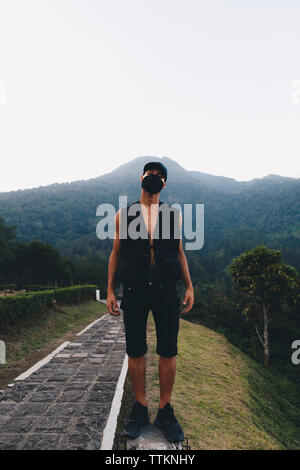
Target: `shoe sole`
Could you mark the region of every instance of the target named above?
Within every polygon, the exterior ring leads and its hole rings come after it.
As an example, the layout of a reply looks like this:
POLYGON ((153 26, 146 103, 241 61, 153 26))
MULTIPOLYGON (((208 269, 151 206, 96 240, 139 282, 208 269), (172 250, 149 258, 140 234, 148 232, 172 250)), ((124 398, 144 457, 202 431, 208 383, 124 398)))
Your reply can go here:
POLYGON ((178 440, 174 440, 167 432, 159 423, 160 422, 155 420, 154 423, 155 426, 160 430, 161 430, 169 442, 175 443, 179 442, 183 442, 184 440, 184 436, 183 434, 183 438, 178 440))

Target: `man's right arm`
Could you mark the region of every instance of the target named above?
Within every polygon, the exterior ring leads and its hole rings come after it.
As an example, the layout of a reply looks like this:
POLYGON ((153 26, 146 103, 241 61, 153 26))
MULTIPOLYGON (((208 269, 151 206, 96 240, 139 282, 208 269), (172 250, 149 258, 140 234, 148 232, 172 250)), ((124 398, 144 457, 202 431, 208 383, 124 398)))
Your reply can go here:
POLYGON ((118 211, 116 215, 115 222, 116 229, 113 247, 110 257, 108 267, 108 276, 107 299, 107 306, 110 314, 115 316, 119 316, 120 312, 118 306, 114 292, 115 282, 115 276, 117 269, 119 261, 120 251, 119 224, 119 219, 120 211, 118 211))

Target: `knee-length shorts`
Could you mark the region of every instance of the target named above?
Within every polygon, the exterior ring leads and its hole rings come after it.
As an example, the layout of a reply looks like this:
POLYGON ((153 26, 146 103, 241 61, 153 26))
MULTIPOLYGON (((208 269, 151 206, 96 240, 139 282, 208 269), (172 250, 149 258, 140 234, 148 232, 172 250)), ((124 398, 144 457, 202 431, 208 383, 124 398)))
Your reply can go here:
POLYGON ((126 342, 126 352, 129 357, 138 357, 144 355, 148 350, 146 334, 147 323, 149 311, 152 311, 156 329, 156 353, 165 357, 171 357, 178 354, 177 342, 178 340, 180 309, 180 301, 177 289, 176 282, 151 282, 147 281, 136 283, 123 283, 123 298, 120 306, 123 311, 123 318, 125 330, 126 342))

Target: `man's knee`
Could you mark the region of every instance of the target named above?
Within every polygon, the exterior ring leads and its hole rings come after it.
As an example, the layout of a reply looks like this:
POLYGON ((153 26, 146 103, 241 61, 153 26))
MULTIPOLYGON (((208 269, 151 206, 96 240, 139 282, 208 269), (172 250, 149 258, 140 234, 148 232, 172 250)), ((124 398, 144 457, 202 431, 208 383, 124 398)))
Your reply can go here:
POLYGON ((126 352, 129 358, 135 359, 136 358, 140 358, 146 355, 147 351, 148 350, 138 351, 127 350, 126 352))
POLYGON ((176 357, 178 355, 178 351, 177 350, 173 351, 169 350, 171 351, 162 351, 158 350, 156 351, 159 356, 163 358, 166 358, 171 359, 172 357, 176 357))

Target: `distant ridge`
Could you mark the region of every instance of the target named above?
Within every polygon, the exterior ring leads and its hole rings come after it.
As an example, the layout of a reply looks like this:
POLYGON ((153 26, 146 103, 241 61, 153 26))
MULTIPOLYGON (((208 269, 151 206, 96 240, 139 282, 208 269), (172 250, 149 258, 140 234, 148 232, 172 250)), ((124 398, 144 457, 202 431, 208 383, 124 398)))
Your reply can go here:
POLYGON ((46 185, 30 188, 7 191, 0 191, 0 197, 4 194, 16 193, 40 190, 44 188, 64 188, 74 185, 97 182, 104 179, 122 176, 139 176, 145 163, 149 161, 161 161, 167 166, 170 176, 174 176, 179 172, 183 177, 183 173, 188 178, 192 177, 206 186, 222 191, 229 192, 238 192, 244 189, 250 188, 254 184, 267 183, 280 183, 290 181, 300 181, 300 178, 286 177, 274 174, 270 174, 261 178, 257 178, 247 181, 239 181, 233 178, 206 173, 194 170, 187 170, 177 162, 169 157, 145 156, 139 156, 119 166, 110 172, 98 176, 94 178, 85 179, 69 182, 53 183, 46 185))

